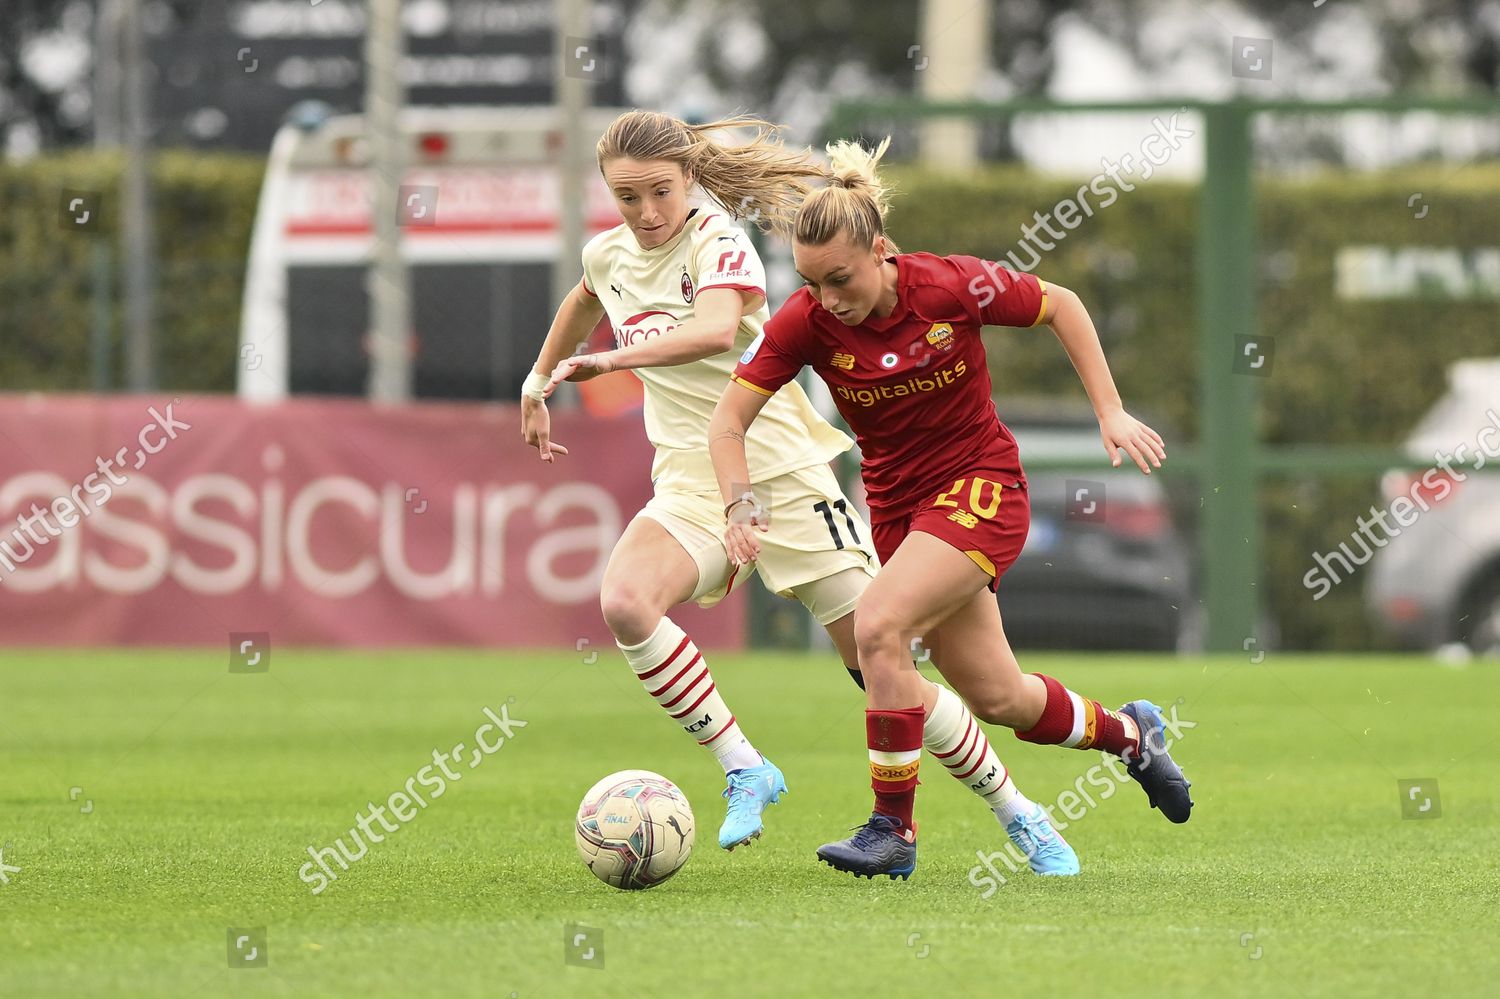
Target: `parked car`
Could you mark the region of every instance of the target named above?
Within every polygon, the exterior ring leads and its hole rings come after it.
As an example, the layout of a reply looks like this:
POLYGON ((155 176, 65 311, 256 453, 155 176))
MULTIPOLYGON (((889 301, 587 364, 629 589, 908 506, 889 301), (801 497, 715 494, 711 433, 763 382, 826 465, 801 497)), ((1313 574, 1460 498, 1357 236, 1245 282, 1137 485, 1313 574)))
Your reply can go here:
POLYGON ((1387 503, 1402 495, 1424 501, 1429 508, 1376 551, 1370 564, 1366 598, 1370 614, 1405 646, 1433 648, 1460 642, 1476 652, 1500 655, 1500 358, 1459 361, 1449 368, 1449 388, 1406 439, 1403 449, 1422 469, 1389 471, 1381 481, 1387 503), (1460 445, 1467 445, 1467 458, 1495 470, 1464 469, 1455 463, 1451 474, 1437 466, 1436 453, 1454 454, 1460 445))
POLYGON ((1000 416, 1016 437, 1029 484, 1032 518, 1027 542, 1017 562, 1002 578, 998 596, 1008 637, 1018 647, 1186 651, 1201 647, 1203 616, 1191 589, 1189 552, 1174 525, 1160 475, 1145 476, 1128 460, 1113 469, 1106 457, 1093 411, 1086 404, 1001 400, 1000 416), (1089 462, 1087 470, 1049 471, 1042 464, 1049 459, 1089 462))

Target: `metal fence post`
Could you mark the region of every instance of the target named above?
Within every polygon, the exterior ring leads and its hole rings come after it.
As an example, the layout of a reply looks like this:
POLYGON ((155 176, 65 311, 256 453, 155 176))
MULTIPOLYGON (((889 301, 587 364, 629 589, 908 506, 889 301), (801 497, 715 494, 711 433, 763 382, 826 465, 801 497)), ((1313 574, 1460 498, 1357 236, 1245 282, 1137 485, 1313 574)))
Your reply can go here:
POLYGON ((1256 340, 1255 294, 1257 282, 1254 247, 1253 156, 1250 129, 1252 110, 1244 104, 1204 106, 1205 166, 1196 255, 1199 335, 1200 449, 1203 459, 1200 487, 1203 496, 1201 534, 1208 622, 1207 649, 1214 651, 1241 651, 1253 635, 1259 614, 1258 576, 1261 564, 1258 498, 1259 458, 1255 422, 1257 377, 1269 373, 1270 350, 1256 340))
POLYGON ((93 391, 100 393, 107 392, 110 387, 112 307, 111 276, 112 256, 108 242, 96 238, 93 242, 90 293, 92 308, 91 335, 91 362, 93 391))

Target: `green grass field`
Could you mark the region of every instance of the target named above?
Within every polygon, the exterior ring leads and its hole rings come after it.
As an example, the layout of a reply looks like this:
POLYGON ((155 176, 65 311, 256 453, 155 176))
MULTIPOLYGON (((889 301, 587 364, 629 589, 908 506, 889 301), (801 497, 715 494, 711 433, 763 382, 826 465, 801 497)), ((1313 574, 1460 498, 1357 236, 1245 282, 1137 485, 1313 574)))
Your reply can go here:
MULTIPOLYGON (((268 674, 229 675, 225 651, 4 652, 0 666, 0 836, 8 884, 0 884, 0 996, 250 996, 889 995, 902 985, 930 994, 1270 995, 1486 994, 1499 969, 1500 743, 1493 720, 1500 679, 1494 666, 1451 670, 1417 658, 1244 657, 1166 662, 1134 657, 1028 656, 1024 661, 1110 703, 1149 695, 1196 724, 1174 749, 1195 783, 1196 815, 1179 828, 1149 810, 1133 783, 1068 827, 1084 869, 1075 880, 1013 876, 987 899, 967 878, 979 852, 1000 850, 1004 833, 979 801, 933 765, 919 794, 920 864, 910 883, 856 880, 815 863, 812 852, 869 813, 860 699, 831 656, 715 656, 715 675, 750 737, 785 770, 792 793, 768 813, 767 836, 732 856, 715 848, 723 781, 712 759, 662 718, 616 657, 419 652, 370 655, 277 649, 268 674), (598 884, 576 860, 570 823, 580 795, 600 775, 633 766, 661 771, 684 787, 698 815, 698 850, 675 880, 647 893, 621 893, 598 884), (308 847, 346 836, 356 812, 396 791, 441 749, 471 738, 488 705, 528 724, 317 896, 297 877, 308 847), (1441 818, 1403 820, 1396 782, 1404 777, 1439 780, 1441 818), (266 927, 268 967, 229 969, 228 928, 266 927), (565 923, 601 930, 604 968, 564 964, 565 923)), ((1048 803, 1098 760, 1098 755, 1022 744, 993 730, 995 745, 1029 795, 1048 803)))

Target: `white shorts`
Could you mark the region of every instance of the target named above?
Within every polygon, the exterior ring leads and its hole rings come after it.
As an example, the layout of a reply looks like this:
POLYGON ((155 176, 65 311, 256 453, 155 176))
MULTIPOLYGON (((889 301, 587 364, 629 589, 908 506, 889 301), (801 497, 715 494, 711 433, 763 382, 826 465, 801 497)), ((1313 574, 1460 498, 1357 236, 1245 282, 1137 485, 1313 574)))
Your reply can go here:
POLYGON ((844 495, 830 467, 817 465, 787 473, 753 487, 769 514, 769 531, 756 535, 760 545, 760 558, 750 566, 732 566, 724 542, 724 504, 718 492, 658 491, 638 514, 658 522, 689 553, 698 568, 699 580, 690 599, 710 608, 758 571, 766 588, 779 596, 802 602, 822 626, 849 614, 879 566, 868 527, 844 495))

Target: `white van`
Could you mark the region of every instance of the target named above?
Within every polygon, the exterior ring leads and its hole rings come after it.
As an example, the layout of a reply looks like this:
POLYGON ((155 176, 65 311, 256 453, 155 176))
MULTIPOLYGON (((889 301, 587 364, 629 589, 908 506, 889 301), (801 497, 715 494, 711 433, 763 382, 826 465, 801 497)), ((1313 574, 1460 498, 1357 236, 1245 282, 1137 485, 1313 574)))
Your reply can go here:
MULTIPOLYGON (((404 111, 400 124, 410 144, 405 184, 424 192, 422 203, 404 220, 402 246, 411 274, 414 395, 418 398, 515 400, 553 315, 552 268, 558 251, 560 118, 553 107, 413 108, 404 111)), ((374 241, 371 224, 372 185, 362 115, 324 117, 303 109, 279 130, 272 146, 254 225, 243 304, 237 391, 246 400, 275 401, 292 394, 365 395, 369 363, 369 311, 365 279, 374 241)), ((618 214, 598 172, 589 170, 584 238, 618 223, 618 214)), ((585 133, 599 135, 620 110, 600 108, 589 111, 585 133)))

